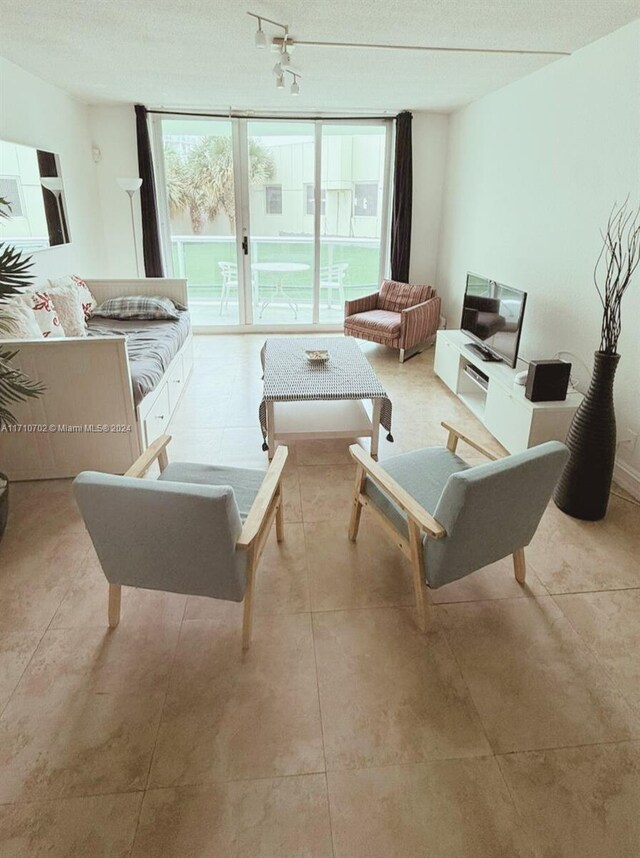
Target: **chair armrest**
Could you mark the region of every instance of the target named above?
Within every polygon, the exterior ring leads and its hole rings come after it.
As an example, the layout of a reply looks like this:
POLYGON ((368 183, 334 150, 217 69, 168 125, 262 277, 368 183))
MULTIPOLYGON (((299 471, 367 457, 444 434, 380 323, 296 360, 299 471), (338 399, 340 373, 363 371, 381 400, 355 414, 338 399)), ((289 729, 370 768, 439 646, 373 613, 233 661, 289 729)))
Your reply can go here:
POLYGON ((502 456, 495 454, 479 443, 470 438, 464 433, 454 427, 446 421, 442 421, 440 425, 448 431, 449 435, 447 443, 447 448, 452 452, 456 452, 458 440, 461 440, 484 455, 491 460, 496 460, 502 456))
POLYGON ((284 446, 279 446, 268 469, 263 482, 246 519, 236 544, 236 548, 247 549, 260 533, 263 525, 271 510, 273 499, 280 487, 283 471, 288 454, 288 448, 284 446))
POLYGON ((377 292, 360 298, 345 302, 345 317, 358 313, 365 312, 377 309, 379 293, 377 292))
POLYGON ((441 310, 441 298, 436 295, 426 301, 405 309, 401 311, 401 348, 410 348, 436 333, 439 322, 441 310))
POLYGON ((170 435, 162 435, 153 442, 140 456, 123 475, 129 477, 143 477, 155 460, 158 458, 161 472, 165 468, 167 463, 166 448, 172 439, 170 435))
POLYGON ((349 449, 351 456, 364 470, 407 514, 411 518, 433 539, 438 539, 446 536, 446 530, 440 523, 413 498, 376 462, 358 445, 352 445, 349 449))

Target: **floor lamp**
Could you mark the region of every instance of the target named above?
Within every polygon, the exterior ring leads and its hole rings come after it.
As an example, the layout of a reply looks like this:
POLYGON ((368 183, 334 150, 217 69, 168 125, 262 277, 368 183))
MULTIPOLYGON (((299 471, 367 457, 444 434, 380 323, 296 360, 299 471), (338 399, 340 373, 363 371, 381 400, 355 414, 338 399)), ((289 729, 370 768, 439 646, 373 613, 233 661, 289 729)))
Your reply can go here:
POLYGON ((61 199, 63 188, 62 178, 58 177, 42 177, 40 180, 42 187, 51 192, 55 196, 60 224, 60 231, 62 239, 62 243, 68 243, 69 238, 65 228, 65 222, 63 214, 61 199))
POLYGON ((133 203, 133 197, 139 190, 142 184, 142 178, 116 178, 117 184, 128 194, 130 202, 131 228, 132 226, 135 253, 137 277, 141 277, 140 273, 138 247, 137 236, 135 225, 133 203))

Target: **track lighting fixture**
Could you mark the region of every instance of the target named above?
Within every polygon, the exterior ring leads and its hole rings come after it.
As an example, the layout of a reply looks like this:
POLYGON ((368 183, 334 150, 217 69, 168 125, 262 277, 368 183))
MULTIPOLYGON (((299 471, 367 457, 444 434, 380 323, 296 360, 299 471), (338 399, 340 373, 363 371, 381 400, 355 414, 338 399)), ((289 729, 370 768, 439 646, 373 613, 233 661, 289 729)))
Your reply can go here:
POLYGON ((280 56, 279 62, 282 67, 285 68, 289 66, 291 62, 290 54, 288 52, 286 48, 286 40, 283 44, 282 50, 280 56))
POLYGON ((255 35, 255 44, 256 48, 261 49, 266 49, 266 36, 262 28, 262 20, 259 16, 257 19, 258 23, 258 29, 255 35))
POLYGON ((276 36, 270 41, 272 51, 278 51, 278 58, 271 71, 276 78, 276 88, 285 89, 284 76, 286 72, 293 76, 290 91, 291 95, 296 96, 300 94, 300 87, 298 81, 300 75, 296 68, 295 73, 291 67, 291 52, 294 48, 294 41, 290 38, 288 25, 277 22, 251 12, 246 12, 249 16, 256 19, 258 24, 258 29, 255 34, 255 45, 259 48, 265 48, 267 44, 266 35, 262 29, 262 23, 265 22, 284 31, 281 35, 276 36))
POLYGON ((268 40, 272 51, 277 51, 279 55, 278 61, 273 68, 279 90, 283 88, 284 71, 295 76, 290 90, 292 95, 299 95, 299 88, 297 79, 300 75, 291 69, 291 53, 296 45, 303 45, 318 48, 341 48, 351 51, 355 49, 394 51, 463 53, 476 54, 556 56, 568 56, 571 52, 554 50, 513 48, 457 46, 453 45, 430 45, 358 42, 292 39, 289 33, 289 26, 251 12, 246 13, 258 21, 258 29, 255 35, 255 46, 262 49, 267 46, 267 38, 261 27, 264 21, 282 32, 268 40))

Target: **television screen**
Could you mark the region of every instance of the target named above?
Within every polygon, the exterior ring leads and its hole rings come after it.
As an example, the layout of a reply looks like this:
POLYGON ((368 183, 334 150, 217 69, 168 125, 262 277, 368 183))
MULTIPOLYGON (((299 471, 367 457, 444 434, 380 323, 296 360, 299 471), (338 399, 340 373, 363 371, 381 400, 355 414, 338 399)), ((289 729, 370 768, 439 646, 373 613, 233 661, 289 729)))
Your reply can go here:
POLYGON ((500 284, 495 281, 469 273, 467 277, 462 316, 461 329, 479 345, 471 348, 482 355, 485 360, 498 359, 503 360, 514 368, 516 364, 522 323, 526 300, 526 293, 500 284))

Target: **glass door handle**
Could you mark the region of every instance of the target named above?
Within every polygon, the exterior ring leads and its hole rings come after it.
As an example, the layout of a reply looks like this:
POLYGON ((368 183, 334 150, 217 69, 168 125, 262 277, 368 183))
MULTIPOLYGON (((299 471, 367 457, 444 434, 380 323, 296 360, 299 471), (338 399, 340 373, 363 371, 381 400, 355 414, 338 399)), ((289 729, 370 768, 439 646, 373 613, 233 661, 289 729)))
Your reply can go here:
POLYGON ((244 236, 242 240, 242 248, 244 255, 248 255, 248 240, 247 236, 244 236))

